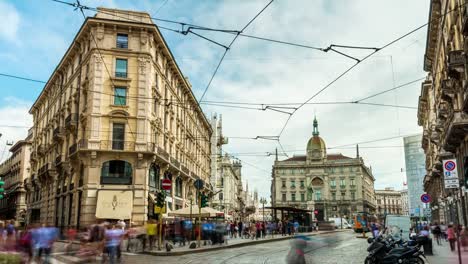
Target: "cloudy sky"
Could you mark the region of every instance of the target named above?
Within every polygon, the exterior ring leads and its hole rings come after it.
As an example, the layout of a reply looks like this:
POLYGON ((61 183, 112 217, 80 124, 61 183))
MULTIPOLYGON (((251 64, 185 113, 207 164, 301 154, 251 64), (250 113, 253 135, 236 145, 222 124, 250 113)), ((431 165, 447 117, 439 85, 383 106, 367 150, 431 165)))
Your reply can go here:
MULTIPOLYGON (((280 138, 283 148, 289 156, 303 154, 312 132, 312 123, 315 113, 319 121, 319 131, 331 153, 342 153, 349 156, 355 156, 355 143, 419 133, 415 109, 349 104, 319 104, 325 102, 353 101, 426 76, 422 68, 427 28, 425 27, 372 56, 312 100, 293 115, 280 138), (350 145, 339 149, 333 146, 350 145)), ((428 0, 406 0, 275 0, 244 33, 252 35, 325 48, 331 44, 373 47, 379 47, 428 22, 428 0)), ((269 104, 276 103, 302 103, 357 61, 335 53, 289 46, 243 37, 239 37, 227 54, 204 99, 214 101, 269 104)), ((12 1, 0 0, 0 73, 16 75, 42 80, 47 80, 68 47, 83 21, 82 15, 71 7, 47 0, 28 0, 12 1)), ((243 180, 249 182, 249 189, 257 188, 261 197, 269 197, 271 168, 274 158, 260 153, 273 152, 278 146, 277 141, 239 139, 235 137, 275 136, 279 134, 288 115, 281 112, 202 105, 208 117, 215 112, 223 115, 224 134, 231 138, 225 150, 238 156, 243 163, 243 180)), ((111 0, 103 1, 81 0, 82 4, 94 7, 100 6, 145 11, 156 17, 196 24, 209 27, 239 30, 267 4, 268 0, 208 0, 198 1, 180 0, 128 1, 111 0)), ((25 136, 32 120, 27 111, 42 89, 42 84, 0 76, 0 84, 4 95, 0 99, 0 159, 5 159, 8 154, 5 150, 7 140, 15 141, 25 136)), ((191 35, 184 35, 161 30, 184 74, 191 79, 195 95, 200 98, 224 51, 221 47, 191 35)), ((376 188, 391 186, 401 190, 405 179, 403 141, 401 137, 390 140, 360 144, 361 155, 372 168, 376 179, 376 188)), ((420 88, 420 81, 369 100, 365 102, 416 107, 420 88)), ((226 45, 233 39, 232 35, 213 32, 202 32, 208 37, 226 45)), ((364 57, 372 51, 342 49, 338 50, 358 58, 364 57)), ((156 22, 160 25, 180 29, 178 25, 156 22)), ((88 17, 95 14, 87 11, 88 17)))

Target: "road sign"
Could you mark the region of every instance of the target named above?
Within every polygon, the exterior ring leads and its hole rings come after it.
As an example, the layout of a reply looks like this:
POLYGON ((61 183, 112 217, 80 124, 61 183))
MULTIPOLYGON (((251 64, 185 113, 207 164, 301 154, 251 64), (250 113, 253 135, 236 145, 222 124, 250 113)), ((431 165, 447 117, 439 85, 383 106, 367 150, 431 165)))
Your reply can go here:
POLYGON ((431 201, 431 196, 428 194, 425 194, 421 195, 421 201, 424 203, 430 203, 431 201))
POLYGON ((423 211, 425 216, 431 216, 431 209, 429 208, 424 208, 423 211))
POLYGON ((447 160, 444 165, 444 167, 446 170, 451 172, 452 171, 456 169, 456 165, 455 161, 451 160, 447 160))
POLYGON ((195 188, 199 190, 203 188, 204 184, 204 181, 200 179, 197 179, 194 183, 195 188))
POLYGON ((450 159, 446 160, 443 160, 443 166, 444 178, 445 188, 448 189, 455 188, 459 188, 459 181, 457 173, 457 164, 456 159, 450 159))
POLYGON ((165 190, 170 190, 172 188, 172 184, 171 180, 167 179, 164 179, 162 182, 162 188, 165 190))

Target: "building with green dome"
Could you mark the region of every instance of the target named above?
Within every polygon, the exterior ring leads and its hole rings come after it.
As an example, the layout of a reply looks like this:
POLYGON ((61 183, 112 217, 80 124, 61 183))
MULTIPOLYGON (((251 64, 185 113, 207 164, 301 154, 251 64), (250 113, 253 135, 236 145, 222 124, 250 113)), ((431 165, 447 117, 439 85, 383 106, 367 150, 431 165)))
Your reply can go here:
POLYGON ((324 140, 320 137, 317 118, 314 118, 312 135, 307 144, 306 155, 297 155, 281 161, 276 158, 273 166, 271 192, 273 215, 280 219, 293 217, 295 213, 300 212, 308 214, 319 221, 327 220, 333 217, 340 217, 351 219, 358 212, 366 212, 374 214, 376 210, 374 183, 375 179, 372 174, 371 168, 365 165, 363 158, 359 156, 359 149, 356 145, 356 157, 348 157, 338 153, 327 153, 327 148, 324 140))

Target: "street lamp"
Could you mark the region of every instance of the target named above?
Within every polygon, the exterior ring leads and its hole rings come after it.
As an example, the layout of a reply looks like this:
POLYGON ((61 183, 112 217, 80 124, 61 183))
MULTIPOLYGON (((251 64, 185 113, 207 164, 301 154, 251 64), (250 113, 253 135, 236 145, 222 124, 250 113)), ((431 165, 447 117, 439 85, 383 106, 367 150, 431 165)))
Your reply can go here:
POLYGON ((263 222, 265 222, 265 214, 264 209, 265 205, 267 202, 267 200, 266 199, 262 197, 260 200, 261 205, 262 203, 263 215, 263 222))

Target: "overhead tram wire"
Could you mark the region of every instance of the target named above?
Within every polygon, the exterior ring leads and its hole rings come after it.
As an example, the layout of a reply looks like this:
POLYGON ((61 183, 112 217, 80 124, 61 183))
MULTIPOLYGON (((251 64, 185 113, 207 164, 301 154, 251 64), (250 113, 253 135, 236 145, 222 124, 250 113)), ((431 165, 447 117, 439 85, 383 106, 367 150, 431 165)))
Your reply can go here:
MULTIPOLYGON (((298 105, 301 103, 260 103, 238 102, 212 101, 205 101, 200 103, 207 106, 224 107, 238 109, 255 110, 259 111, 274 110, 274 106, 298 105), (257 106, 259 107, 252 107, 257 106)), ((397 108, 410 109, 417 109, 417 107, 373 103, 361 102, 367 98, 358 100, 354 101, 319 102, 309 103, 307 104, 312 105, 344 104, 357 104, 397 108)), ((189 110, 190 108, 186 106, 186 104, 175 99, 171 100, 162 99, 158 104, 162 106, 166 106, 170 104, 189 110)), ((0 73, 0 76, 45 84, 48 82, 40 80, 8 74, 0 73)), ((125 99, 131 100, 135 100, 139 99, 148 100, 154 104, 154 97, 138 96, 127 95, 125 99)), ((113 97, 115 94, 91 90, 88 88, 81 87, 80 89, 92 93, 107 95, 113 97)), ((418 80, 415 80, 379 93, 369 97, 373 97, 387 92, 416 82, 418 80)), ((60 84, 51 84, 54 86, 58 86, 60 84)))
POLYGON ((201 103, 211 85, 211 84, 219 69, 227 53, 230 49, 239 36, 240 32, 241 33, 251 25, 260 15, 265 10, 267 9, 274 0, 272 0, 261 10, 238 32, 237 33, 228 46, 225 50, 221 58, 206 87, 199 100, 200 104, 201 103))
MULTIPOLYGON (((279 136, 280 138, 283 133, 293 115, 301 108, 313 99, 331 86, 352 70, 358 65, 372 56, 378 52, 390 46, 399 41, 416 32, 433 22, 431 21, 421 25, 410 31, 402 35, 382 46, 376 49, 372 52, 363 58, 358 61, 339 75, 310 97, 300 105, 291 114, 288 118, 280 131, 279 136)), ((456 7, 448 11, 444 14, 434 19, 435 20, 439 20, 444 17, 448 14, 458 9, 459 8, 468 4, 467 2, 456 7)))

